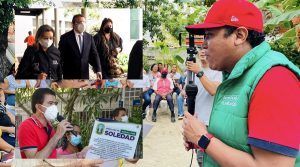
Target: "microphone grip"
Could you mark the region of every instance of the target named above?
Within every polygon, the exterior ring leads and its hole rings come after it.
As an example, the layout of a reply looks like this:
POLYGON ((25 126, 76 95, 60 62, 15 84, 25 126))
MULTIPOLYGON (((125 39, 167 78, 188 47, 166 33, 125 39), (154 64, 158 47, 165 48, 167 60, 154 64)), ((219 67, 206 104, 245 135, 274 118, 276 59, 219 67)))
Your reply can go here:
MULTIPOLYGON (((61 122, 62 121, 65 119, 63 116, 59 115, 57 117, 57 121, 61 122)), ((77 133, 74 132, 74 130, 72 130, 67 132, 71 132, 73 135, 77 136, 77 133)))

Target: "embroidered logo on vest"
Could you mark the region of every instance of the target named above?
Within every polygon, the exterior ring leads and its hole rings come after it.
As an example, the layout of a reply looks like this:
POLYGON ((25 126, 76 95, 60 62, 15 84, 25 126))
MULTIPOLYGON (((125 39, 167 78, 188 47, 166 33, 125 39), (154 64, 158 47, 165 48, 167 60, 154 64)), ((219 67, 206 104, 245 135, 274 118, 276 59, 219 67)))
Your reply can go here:
POLYGON ((237 104, 238 98, 239 100, 239 95, 227 95, 223 96, 221 104, 223 105, 230 106, 236 106, 237 104))

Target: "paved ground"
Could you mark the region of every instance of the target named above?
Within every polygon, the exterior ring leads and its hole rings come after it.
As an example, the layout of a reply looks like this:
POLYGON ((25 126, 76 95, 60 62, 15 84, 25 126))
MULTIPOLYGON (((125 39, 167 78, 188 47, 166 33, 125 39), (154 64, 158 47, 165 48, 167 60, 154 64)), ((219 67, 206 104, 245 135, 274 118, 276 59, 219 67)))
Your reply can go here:
MULTIPOLYGON (((155 123, 151 122, 151 116, 149 116, 147 120, 143 123, 154 124, 153 128, 148 135, 144 138, 143 142, 143 146, 144 150, 143 149, 144 156, 142 160, 139 160, 137 164, 133 164, 125 163, 124 167, 189 167, 191 159, 192 152, 188 152, 184 150, 181 130, 182 132, 182 120, 178 120, 176 116, 176 123, 171 123, 170 116, 170 112, 166 105, 161 105, 161 107, 157 113, 157 122, 155 123)), ((195 157, 195 153, 193 162, 192 167, 198 167, 195 157)), ((177 108, 176 106, 175 113, 177 116, 177 108)), ((151 111, 152 114, 152 108, 151 111)))

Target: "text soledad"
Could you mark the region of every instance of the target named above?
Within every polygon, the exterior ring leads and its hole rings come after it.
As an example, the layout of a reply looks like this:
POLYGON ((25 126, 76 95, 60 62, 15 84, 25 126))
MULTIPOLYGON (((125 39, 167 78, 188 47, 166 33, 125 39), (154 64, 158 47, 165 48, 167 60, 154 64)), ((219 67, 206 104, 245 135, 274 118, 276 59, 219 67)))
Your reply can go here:
POLYGON ((135 136, 130 135, 122 133, 116 132, 114 132, 106 130, 104 135, 113 136, 114 137, 130 140, 135 140, 135 136))

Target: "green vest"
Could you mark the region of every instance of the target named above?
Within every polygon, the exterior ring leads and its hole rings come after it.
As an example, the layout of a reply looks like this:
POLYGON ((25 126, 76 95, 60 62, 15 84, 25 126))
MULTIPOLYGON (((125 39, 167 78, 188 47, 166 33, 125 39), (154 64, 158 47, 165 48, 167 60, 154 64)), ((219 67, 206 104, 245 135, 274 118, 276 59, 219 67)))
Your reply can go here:
MULTIPOLYGON (((251 147, 247 145, 248 131, 248 112, 249 102, 253 92, 255 89, 257 84, 263 75, 273 66, 279 65, 288 67, 292 71, 300 78, 300 69, 293 64, 282 54, 278 52, 272 51, 268 43, 264 42, 251 50, 238 61, 231 73, 223 73, 223 81, 219 86, 216 93, 210 118, 210 123, 208 129, 209 132, 226 144, 236 149, 252 154, 251 147)), ((205 154, 204 157, 204 167, 217 167, 219 166, 209 155, 205 154)), ((300 154, 298 154, 296 166, 300 167, 300 154)))

